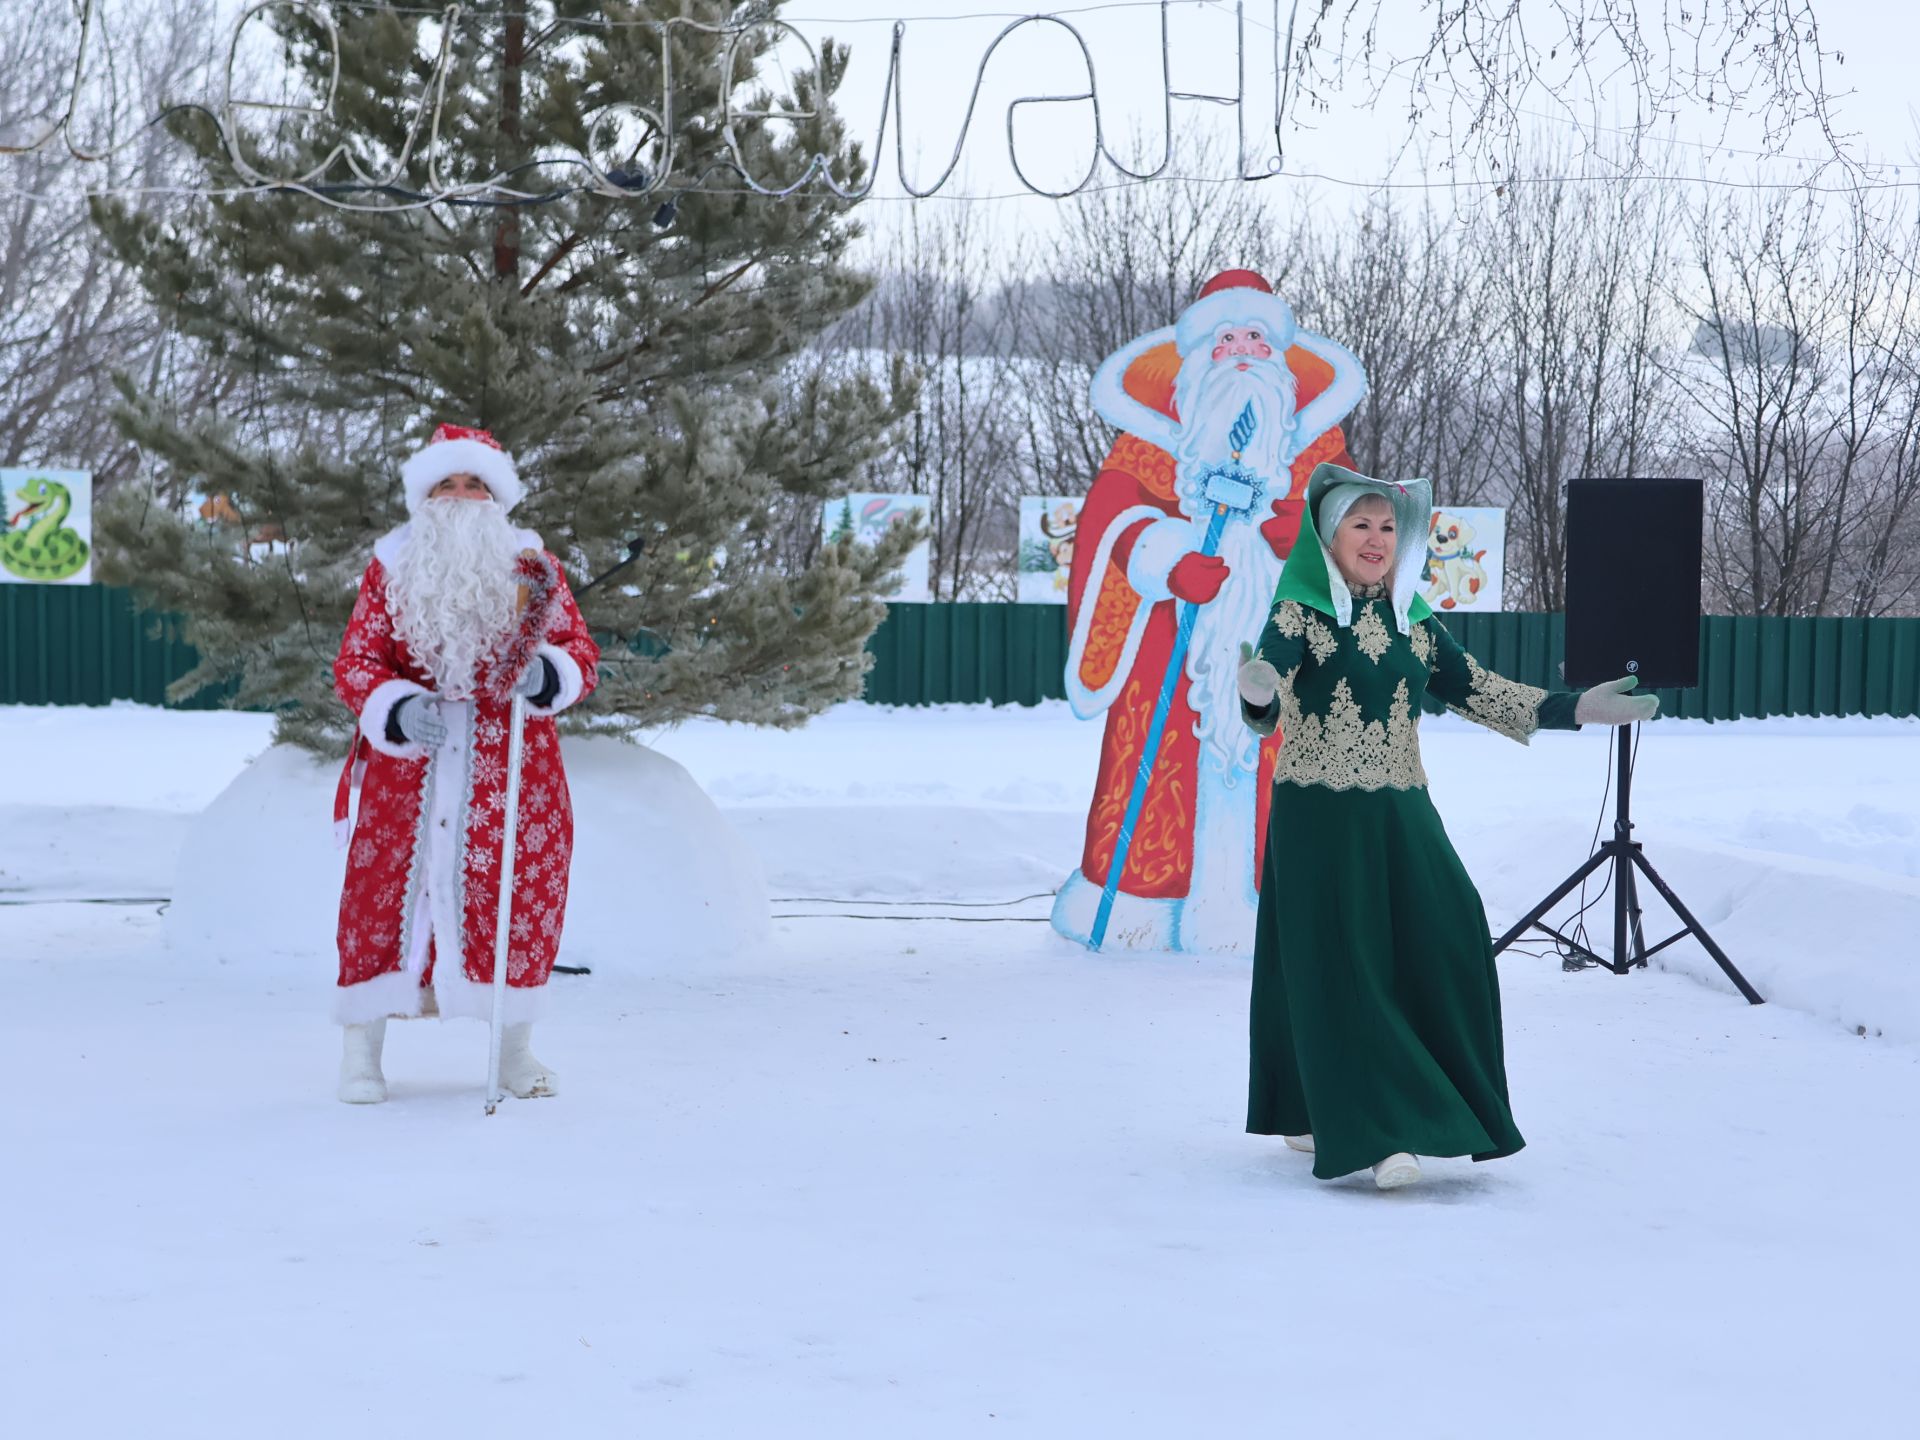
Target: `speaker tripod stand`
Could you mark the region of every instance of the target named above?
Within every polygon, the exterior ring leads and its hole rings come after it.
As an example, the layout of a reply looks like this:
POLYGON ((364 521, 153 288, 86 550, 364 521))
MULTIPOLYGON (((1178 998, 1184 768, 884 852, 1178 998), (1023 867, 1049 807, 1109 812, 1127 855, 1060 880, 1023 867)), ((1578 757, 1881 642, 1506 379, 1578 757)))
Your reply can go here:
POLYGON ((1542 930, 1566 949, 1568 969, 1592 963, 1624 976, 1635 966, 1644 967, 1651 956, 1692 934, 1751 1005, 1764 1003, 1763 999, 1648 861, 1640 843, 1632 839, 1631 802, 1633 747, 1629 726, 1618 726, 1615 766, 1617 781, 1613 836, 1494 944, 1493 951, 1497 956, 1530 929, 1542 930), (1585 880, 1606 865, 1612 865, 1613 925, 1613 960, 1608 960, 1544 922, 1543 917, 1585 880), (1645 943, 1636 871, 1642 872, 1682 923, 1682 929, 1651 947, 1645 943))

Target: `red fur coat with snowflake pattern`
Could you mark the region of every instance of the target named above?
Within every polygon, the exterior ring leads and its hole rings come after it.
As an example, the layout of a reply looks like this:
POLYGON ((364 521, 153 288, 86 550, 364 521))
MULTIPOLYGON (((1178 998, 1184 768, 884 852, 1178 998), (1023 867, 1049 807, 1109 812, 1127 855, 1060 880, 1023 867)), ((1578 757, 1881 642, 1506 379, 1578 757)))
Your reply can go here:
MULTIPOLYGON (((388 739, 387 722, 396 704, 409 695, 432 695, 433 681, 396 632, 388 606, 386 571, 407 541, 404 527, 383 539, 366 571, 334 669, 336 692, 360 720, 336 805, 336 822, 347 835, 348 858, 338 924, 339 973, 335 1012, 341 1024, 421 1013, 430 986, 441 1014, 486 1017, 489 1013, 504 820, 510 704, 495 697, 484 673, 474 700, 438 702, 450 736, 434 751, 388 739), (360 801, 349 832, 345 832, 349 787, 357 781, 360 801)), ((558 952, 567 898, 573 816, 553 715, 593 691, 599 654, 553 556, 541 551, 555 579, 536 653, 554 665, 559 691, 547 707, 527 705, 507 972, 509 1022, 532 1018, 558 952)))

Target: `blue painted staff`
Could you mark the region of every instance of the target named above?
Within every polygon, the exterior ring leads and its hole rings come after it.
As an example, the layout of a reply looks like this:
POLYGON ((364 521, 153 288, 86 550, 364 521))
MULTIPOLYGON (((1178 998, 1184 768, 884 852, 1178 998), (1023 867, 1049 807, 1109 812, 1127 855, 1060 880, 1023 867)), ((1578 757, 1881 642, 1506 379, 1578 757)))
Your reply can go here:
MULTIPOLYGON (((1181 601, 1174 644, 1146 738, 1144 750, 1121 826, 1089 940, 1089 948, 1097 951, 1102 947, 1133 836, 1134 829, 1143 808, 1150 778, 1199 608, 1193 602, 1181 601)), ((1237 416, 1229 435, 1231 461, 1211 467, 1204 475, 1204 498, 1215 506, 1200 553, 1204 557, 1215 557, 1228 516, 1250 512, 1264 492, 1265 482, 1258 474, 1240 463, 1240 457, 1255 432, 1257 421, 1250 401, 1237 416)))

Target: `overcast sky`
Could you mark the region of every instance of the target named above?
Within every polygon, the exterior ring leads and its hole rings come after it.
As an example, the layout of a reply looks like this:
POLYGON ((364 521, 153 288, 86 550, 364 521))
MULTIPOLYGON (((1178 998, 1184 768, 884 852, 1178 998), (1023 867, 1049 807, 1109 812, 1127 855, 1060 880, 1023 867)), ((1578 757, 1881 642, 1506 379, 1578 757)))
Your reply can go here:
MULTIPOLYGON (((948 164, 982 60, 1012 15, 972 19, 935 18, 973 10, 1007 10, 992 0, 791 0, 786 13, 809 38, 832 36, 853 46, 853 61, 840 101, 857 134, 870 141, 878 124, 894 16, 908 16, 903 51, 906 163, 923 188, 948 164)), ((1836 111, 1863 155, 1902 163, 1901 180, 1920 181, 1911 77, 1920 47, 1920 6, 1876 0, 1815 0, 1825 49, 1845 52, 1845 65, 1828 65, 1829 88, 1856 91, 1836 111)), ((1436 163, 1451 148, 1442 140, 1430 141, 1425 159, 1395 155, 1406 133, 1403 89, 1372 110, 1353 92, 1286 132, 1286 167, 1275 185, 1288 205, 1349 204, 1349 185, 1382 181, 1446 183, 1449 174, 1436 163)), ((1003 42, 988 64, 950 194, 1002 195, 1022 189, 1007 160, 1007 106, 1018 96, 1085 89, 1084 63, 1074 39, 1057 25, 1027 25, 1003 42)), ((1061 0, 1057 8, 1085 37, 1097 72, 1103 125, 1109 138, 1146 134, 1152 154, 1162 133, 1160 14, 1153 6, 1075 10, 1092 0, 1061 0)), ((1747 153, 1764 147, 1759 122, 1742 118, 1723 131, 1721 117, 1694 105, 1657 131, 1679 143, 1670 151, 1679 167, 1731 178, 1794 181, 1800 162, 1747 153)), ((1224 92, 1234 89, 1237 48, 1231 4, 1190 1, 1173 6, 1170 25, 1175 88, 1224 92)), ((1084 171, 1092 147, 1089 105, 1031 107, 1017 121, 1021 161, 1032 178, 1051 187, 1072 184, 1084 171)), ((1290 0, 1247 0, 1249 162, 1258 169, 1270 154, 1275 9, 1283 30, 1290 0)), ((1387 0, 1378 53, 1403 56, 1424 36, 1420 0, 1387 0)), ((1231 110, 1176 100, 1173 124, 1182 132, 1210 131, 1230 149, 1234 140, 1231 110)), ((1577 144, 1581 133, 1541 94, 1526 101, 1541 136, 1577 144)), ((1052 223, 1051 201, 1001 201, 998 210, 1026 226, 1052 223)), ((1634 114, 1631 94, 1621 86, 1598 97, 1601 124, 1626 122, 1634 114)), ((1809 128, 1782 147, 1794 157, 1828 154, 1824 138, 1809 128)), ((881 158, 880 196, 900 196, 891 132, 881 158)))
MULTIPOLYGON (((1074 38, 1059 24, 1025 24, 987 55, 1013 17, 1005 0, 789 0, 785 15, 815 43, 829 35, 851 46, 853 58, 840 106, 869 150, 880 122, 894 19, 905 19, 902 53, 906 167, 920 186, 931 185, 966 136, 945 196, 998 196, 991 213, 1004 226, 1040 231, 1057 224, 1062 210, 1053 201, 1028 197, 1008 158, 1008 105, 1020 97, 1085 89, 1087 65, 1074 38), (970 98, 976 104, 970 127, 963 123, 970 98), (1003 13, 950 19, 970 11, 1003 13)), ((1354 204, 1373 184, 1440 185, 1492 173, 1442 137, 1428 136, 1420 153, 1408 153, 1404 85, 1370 108, 1358 85, 1351 85, 1322 113, 1300 111, 1285 132, 1285 165, 1261 186, 1279 216, 1354 204)), ((1823 49, 1844 51, 1846 64, 1828 66, 1829 89, 1853 92, 1835 106, 1860 156, 1902 168, 1881 177, 1920 186, 1920 117, 1908 95, 1920 44, 1920 7, 1911 0, 1811 0, 1823 28, 1823 49)), ((1164 133, 1159 9, 1153 4, 1055 0, 1055 8, 1084 38, 1097 76, 1102 125, 1109 144, 1152 168, 1164 133)), ((1666 168, 1736 180, 1793 183, 1805 173, 1799 158, 1829 154, 1825 138, 1810 128, 1787 139, 1784 157, 1764 157, 1758 120, 1743 116, 1723 131, 1722 117, 1694 104, 1655 132, 1673 141, 1666 168)), ((1232 6, 1222 0, 1179 0, 1170 11, 1173 84, 1178 89, 1231 93, 1240 56, 1232 6)), ((1064 189, 1085 174, 1092 151, 1091 106, 1083 103, 1028 106, 1015 121, 1020 159, 1031 180, 1064 189)), ((1246 0, 1247 162, 1257 172, 1272 163, 1275 47, 1294 0, 1246 0)), ((1211 135, 1217 147, 1211 174, 1231 175, 1236 141, 1233 111, 1218 105, 1176 100, 1172 127, 1183 136, 1211 135)), ((1381 62, 1413 54, 1423 43, 1432 0, 1383 0, 1377 52, 1381 62)), ((1544 93, 1523 100, 1533 138, 1567 146, 1578 170, 1582 130, 1544 93)), ((882 230, 906 211, 890 115, 869 224, 882 230)), ((1625 125, 1635 113, 1631 88, 1617 81, 1579 108, 1583 121, 1625 125)), ((1547 0, 1525 0, 1534 35, 1553 12, 1547 0)), ((776 58, 799 63, 803 49, 789 43, 776 58)), ((106 0, 115 13, 153 0, 106 0)), ((252 0, 215 0, 229 16, 252 0)), ((1123 179, 1102 165, 1097 183, 1123 179)), ((226 36, 208 35, 223 57, 226 36)))

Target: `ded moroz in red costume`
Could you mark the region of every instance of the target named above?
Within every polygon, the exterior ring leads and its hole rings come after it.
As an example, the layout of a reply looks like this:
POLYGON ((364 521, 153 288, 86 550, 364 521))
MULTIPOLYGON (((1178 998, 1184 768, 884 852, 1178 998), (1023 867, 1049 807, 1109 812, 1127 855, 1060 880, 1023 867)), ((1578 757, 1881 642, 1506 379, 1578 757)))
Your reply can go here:
MULTIPOLYGON (((469 693, 451 698, 406 641, 392 582, 417 536, 411 521, 376 542, 334 669, 337 694, 359 719, 356 737, 337 790, 334 821, 349 851, 338 924, 339 973, 334 1015, 344 1026, 423 1013, 429 988, 441 1015, 488 1018, 501 867, 511 678, 496 685, 488 658, 475 668, 469 693), (433 697, 449 735, 436 749, 394 738, 387 722, 407 697, 433 697), (350 789, 358 787, 358 808, 349 825, 350 789)), ((518 530, 513 545, 538 552, 551 577, 535 652, 551 669, 543 704, 527 704, 507 978, 506 1020, 511 1024, 533 1020, 556 957, 566 903, 573 833, 571 804, 553 716, 592 693, 599 654, 554 558, 532 531, 518 530)), ((409 510, 415 516, 436 481, 461 472, 479 475, 504 511, 521 497, 513 463, 485 433, 444 426, 403 471, 409 510)))
POLYGON ((1139 338, 1103 361, 1091 387, 1094 405, 1119 433, 1081 510, 1069 587, 1067 697, 1082 719, 1105 715, 1105 732, 1080 866, 1063 885, 1052 914, 1056 931, 1086 943, 1111 863, 1175 640, 1179 601, 1197 604, 1195 625, 1118 889, 1107 945, 1139 949, 1237 950, 1249 945, 1278 735, 1261 745, 1241 724, 1236 684, 1240 646, 1264 626, 1283 561, 1298 534, 1307 479, 1319 462, 1349 460, 1339 422, 1366 392, 1363 368, 1343 346, 1298 328, 1288 307, 1256 273, 1230 270, 1212 279, 1174 325, 1139 338), (1229 430, 1244 406, 1258 418, 1244 462, 1266 482, 1254 511, 1227 521, 1215 560, 1199 555, 1209 513, 1202 494, 1207 469, 1230 459, 1229 430))

